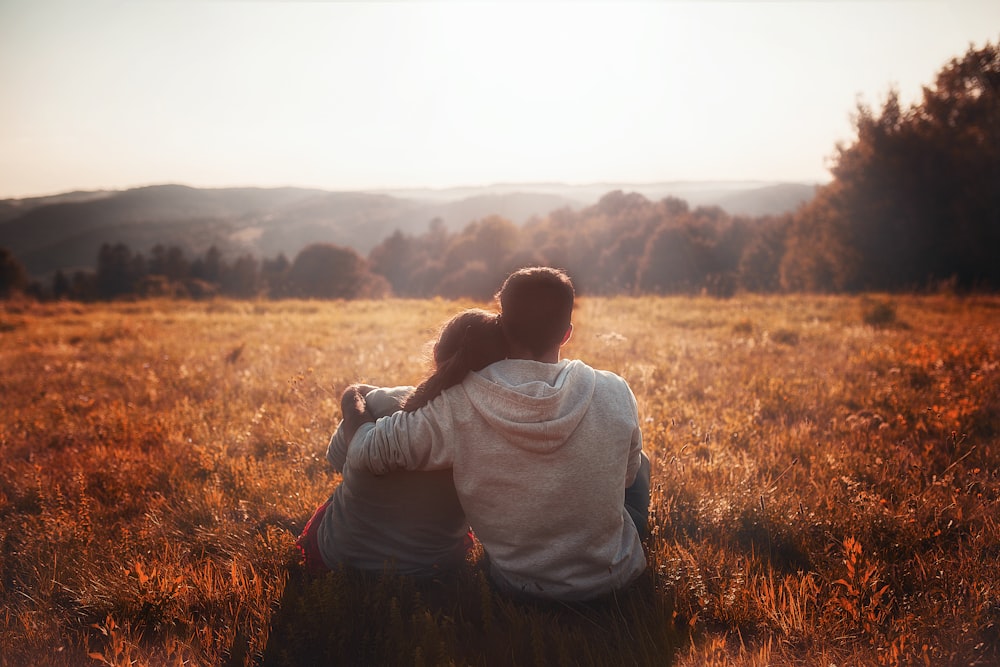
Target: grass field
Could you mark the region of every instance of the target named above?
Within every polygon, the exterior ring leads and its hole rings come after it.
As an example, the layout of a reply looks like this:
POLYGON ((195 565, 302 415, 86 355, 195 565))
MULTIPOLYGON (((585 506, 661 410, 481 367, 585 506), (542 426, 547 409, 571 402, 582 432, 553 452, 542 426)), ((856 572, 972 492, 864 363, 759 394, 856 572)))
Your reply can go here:
POLYGON ((494 594, 476 557, 459 573, 430 582, 339 571, 319 580, 303 577, 290 548, 303 523, 339 481, 323 459, 327 439, 338 422, 340 390, 348 383, 413 384, 426 372, 426 343, 449 315, 473 303, 441 301, 327 302, 144 302, 95 305, 0 303, 0 665, 172 664, 371 664, 988 665, 1000 662, 1000 297, 873 297, 581 298, 567 355, 624 375, 638 399, 646 450, 653 461, 652 533, 647 542, 649 585, 602 604, 570 606, 517 603, 494 594))

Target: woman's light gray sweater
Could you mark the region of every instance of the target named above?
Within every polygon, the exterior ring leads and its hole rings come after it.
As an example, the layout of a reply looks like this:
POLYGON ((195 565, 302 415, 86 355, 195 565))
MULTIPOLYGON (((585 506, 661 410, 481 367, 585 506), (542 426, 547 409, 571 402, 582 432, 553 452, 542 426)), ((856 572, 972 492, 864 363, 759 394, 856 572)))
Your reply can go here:
MULTIPOLYGON (((335 491, 319 525, 317 538, 321 554, 328 567, 346 565, 367 570, 380 570, 387 566, 401 574, 426 576, 463 562, 468 524, 456 494, 450 470, 423 472, 399 471, 390 475, 376 476, 363 469, 344 469, 348 446, 339 427, 328 445, 327 458, 335 470, 343 472, 342 481, 335 491)), ((367 408, 376 418, 396 412, 413 387, 397 387, 389 389, 375 389, 367 396, 367 408)))

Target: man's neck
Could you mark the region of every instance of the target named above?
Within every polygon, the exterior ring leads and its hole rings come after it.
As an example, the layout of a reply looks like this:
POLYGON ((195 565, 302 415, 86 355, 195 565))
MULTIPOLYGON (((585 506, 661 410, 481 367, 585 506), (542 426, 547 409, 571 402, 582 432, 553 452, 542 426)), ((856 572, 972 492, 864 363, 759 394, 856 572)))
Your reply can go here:
POLYGON ((512 345, 508 352, 508 359, 520 359, 531 360, 546 363, 558 363, 560 360, 560 347, 547 351, 541 355, 536 355, 526 348, 518 348, 512 345))

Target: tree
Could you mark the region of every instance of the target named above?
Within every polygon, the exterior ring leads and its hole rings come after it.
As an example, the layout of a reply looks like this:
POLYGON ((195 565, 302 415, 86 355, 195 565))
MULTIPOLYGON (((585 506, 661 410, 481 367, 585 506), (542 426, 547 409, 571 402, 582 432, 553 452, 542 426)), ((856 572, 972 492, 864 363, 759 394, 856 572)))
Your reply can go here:
POLYGON ((415 290, 413 275, 414 271, 420 260, 419 244, 416 240, 397 229, 393 234, 387 237, 370 251, 369 260, 372 271, 385 277, 389 282, 394 292, 402 296, 420 296, 415 290))
POLYGON ((638 275, 639 287, 642 292, 665 293, 691 291, 696 278, 698 261, 695 257, 696 249, 690 238, 678 225, 663 225, 649 240, 639 266, 638 275))
MULTIPOLYGON (((224 264, 221 253, 215 245, 212 245, 206 252, 201 268, 202 276, 197 276, 209 282, 216 283, 222 282, 222 278, 226 273, 228 268, 224 264)), ((256 272, 256 264, 253 271, 256 272)))
POLYGON ((789 225, 789 232, 779 269, 780 286, 787 291, 829 292, 847 290, 859 262, 859 256, 845 236, 838 222, 842 208, 840 192, 843 186, 835 182, 820 189, 815 198, 794 215, 789 225))
POLYGON ((783 278, 799 288, 822 286, 855 291, 913 289, 953 278, 960 287, 1000 288, 1000 265, 992 258, 1000 244, 1000 102, 1000 47, 988 43, 981 49, 970 48, 963 57, 950 60, 937 75, 933 86, 925 87, 921 103, 903 109, 895 90, 890 91, 879 113, 860 103, 854 121, 857 137, 851 145, 838 145, 832 173, 834 180, 795 216, 787 251, 798 254, 783 260, 783 278))
POLYGON ((728 215, 718 207, 700 207, 677 218, 666 218, 648 240, 638 267, 637 279, 640 291, 657 293, 696 292, 706 289, 716 295, 727 295, 732 292, 739 250, 732 248, 737 237, 731 233, 732 222, 728 215))
POLYGON ((443 277, 438 286, 436 292, 441 296, 452 299, 465 297, 483 300, 489 300, 502 282, 482 261, 470 261, 465 264, 457 271, 450 272, 443 277))
POLYGON ((137 271, 138 263, 135 256, 127 245, 120 243, 112 245, 106 243, 101 246, 98 253, 96 280, 96 289, 98 298, 111 299, 133 293, 141 274, 137 271))
POLYGON ((88 271, 78 270, 73 273, 71 281, 71 292, 73 299, 87 302, 96 300, 98 296, 96 273, 88 271))
POLYGON ((273 259, 264 259, 261 263, 259 274, 259 279, 270 297, 275 298, 281 297, 286 295, 288 290, 287 285, 287 278, 289 269, 291 264, 284 253, 280 253, 273 259))
POLYGON ((63 271, 59 268, 53 276, 52 287, 52 297, 57 300, 72 298, 72 287, 69 279, 63 271))
MULTIPOLYGON (((372 249, 369 255, 369 269, 375 274, 383 276, 392 292, 400 296, 413 297, 429 297, 437 294, 440 283, 448 274, 460 271, 465 261, 457 257, 454 250, 450 250, 458 236, 449 233, 442 219, 436 217, 429 221, 427 230, 419 236, 411 236, 397 230, 372 249), (450 257, 445 260, 445 255, 451 253, 450 257)), ((468 261, 474 261, 478 257, 470 257, 468 261)))
POLYGON ((371 277, 367 262, 352 249, 327 243, 316 243, 306 247, 297 255, 288 272, 289 296, 304 298, 337 298, 348 299, 357 298, 364 287, 364 282, 371 277))
POLYGON ((461 233, 452 238, 444 250, 443 264, 446 272, 442 282, 435 291, 444 296, 483 296, 489 297, 492 293, 483 289, 483 283, 492 282, 499 286, 506 274, 504 270, 508 264, 508 260, 517 248, 520 229, 513 223, 498 216, 491 216, 482 220, 472 222, 463 229, 461 233))
MULTIPOLYGON (((223 271, 217 280, 221 287, 222 292, 229 295, 242 298, 254 297, 259 292, 259 267, 257 259, 249 254, 244 254, 237 259, 232 266, 225 266, 217 256, 214 261, 217 271, 223 271)), ((207 257, 206 266, 210 265, 207 257)))
POLYGON ((786 242, 791 216, 787 215, 777 218, 767 218, 756 221, 756 233, 750 237, 741 254, 737 270, 739 286, 752 292, 777 292, 781 287, 779 270, 782 257, 785 253, 786 242))
POLYGON ((9 251, 6 248, 0 247, 0 298, 8 298, 15 293, 21 292, 28 286, 28 275, 26 270, 19 260, 9 251))
POLYGON ((184 250, 177 246, 170 246, 166 252, 164 262, 164 275, 172 282, 179 282, 189 277, 190 269, 190 265, 184 254, 184 250))

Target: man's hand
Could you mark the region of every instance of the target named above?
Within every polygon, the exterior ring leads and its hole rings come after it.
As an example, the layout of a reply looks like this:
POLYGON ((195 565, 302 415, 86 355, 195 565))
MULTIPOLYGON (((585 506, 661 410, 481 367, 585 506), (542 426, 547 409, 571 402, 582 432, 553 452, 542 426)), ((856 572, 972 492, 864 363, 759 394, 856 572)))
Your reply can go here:
POLYGON ((343 421, 341 427, 345 440, 349 444, 360 426, 365 423, 372 423, 376 420, 366 409, 365 397, 374 387, 367 385, 350 385, 344 391, 341 402, 343 421))

